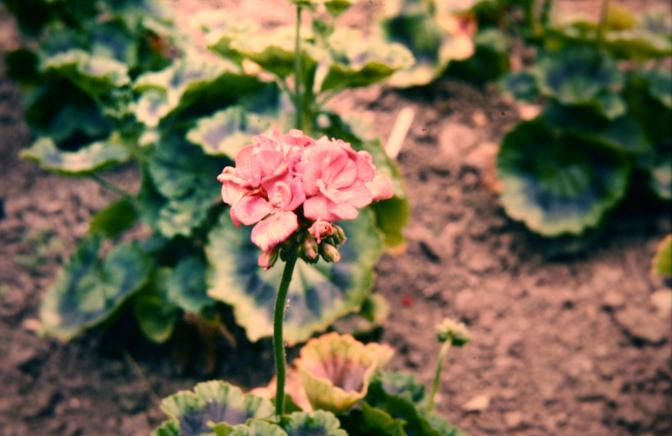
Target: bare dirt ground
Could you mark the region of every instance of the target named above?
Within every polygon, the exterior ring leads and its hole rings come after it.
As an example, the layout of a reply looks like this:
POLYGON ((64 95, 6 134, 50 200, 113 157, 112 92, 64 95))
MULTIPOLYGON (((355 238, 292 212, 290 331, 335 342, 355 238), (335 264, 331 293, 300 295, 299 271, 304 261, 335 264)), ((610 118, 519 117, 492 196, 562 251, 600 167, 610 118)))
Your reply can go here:
MULTIPOLYGON (((439 410, 471 434, 560 435, 672 435, 672 342, 670 312, 671 291, 649 276, 649 264, 657 241, 672 230, 670 210, 632 202, 621 208, 603 238, 582 254, 558 260, 545 256, 548 247, 504 216, 493 193, 492 159, 502 134, 519 118, 517 108, 498 99, 492 89, 479 89, 445 79, 426 90, 412 93, 376 88, 341 97, 334 105, 373 121, 385 137, 401 107, 414 107, 417 116, 399 159, 413 207, 405 253, 385 256, 379 266, 376 290, 389 299, 392 310, 380 337, 398 351, 391 365, 417 372, 422 381, 429 384, 436 350, 433 326, 445 315, 463 319, 474 333, 471 345, 451 352, 444 374, 439 410)), ((158 347, 136 338, 134 325, 122 319, 112 335, 93 332, 64 346, 34 334, 39 299, 86 230, 88 217, 114 197, 89 180, 70 179, 44 173, 17 157, 18 151, 30 143, 30 134, 22 118, 19 91, 4 75, 0 68, 0 435, 146 435, 160 419, 159 398, 207 378, 224 378, 250 388, 266 383, 273 372, 269 341, 247 344, 238 330, 238 347, 220 340, 221 356, 213 375, 205 375, 171 357, 176 348, 189 352, 189 339, 177 338, 170 346, 158 347)), ((17 41, 9 20, 0 10, 0 52, 17 41)), ((106 173, 105 177, 134 190, 138 175, 129 168, 106 173)))

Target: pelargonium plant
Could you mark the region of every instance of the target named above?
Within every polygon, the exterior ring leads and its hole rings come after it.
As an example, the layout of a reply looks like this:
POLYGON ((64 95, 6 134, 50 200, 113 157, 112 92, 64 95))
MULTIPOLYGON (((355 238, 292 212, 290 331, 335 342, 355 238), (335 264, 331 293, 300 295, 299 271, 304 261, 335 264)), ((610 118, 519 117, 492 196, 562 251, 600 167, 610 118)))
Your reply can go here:
POLYGON ((276 298, 273 337, 276 367, 278 375, 276 409, 279 415, 283 414, 285 359, 282 327, 288 289, 296 262, 300 258, 310 263, 316 263, 321 258, 329 263, 340 260, 338 248, 346 239, 345 231, 334 222, 355 219, 359 214, 359 210, 375 201, 393 197, 393 186, 390 177, 376 170, 371 154, 365 151, 356 151, 347 143, 341 140, 324 137, 315 140, 295 129, 284 135, 275 130, 254 137, 251 144, 243 148, 237 155, 234 166, 226 166, 217 178, 222 184, 222 200, 230 206, 230 217, 235 225, 253 225, 251 241, 262 250, 258 260, 259 266, 266 269, 272 268, 279 257, 286 263, 276 298))

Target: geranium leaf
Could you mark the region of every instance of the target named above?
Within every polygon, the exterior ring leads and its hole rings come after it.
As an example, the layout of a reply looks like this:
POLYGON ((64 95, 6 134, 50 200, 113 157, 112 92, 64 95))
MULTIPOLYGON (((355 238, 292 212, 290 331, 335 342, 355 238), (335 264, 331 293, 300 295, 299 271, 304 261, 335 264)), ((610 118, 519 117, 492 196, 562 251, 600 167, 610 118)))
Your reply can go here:
POLYGON ((544 236, 558 236, 564 234, 578 235, 587 229, 598 225, 604 216, 625 194, 630 167, 621 154, 604 147, 601 143, 572 135, 559 133, 540 120, 520 124, 504 137, 497 160, 498 175, 504 186, 500 201, 509 216, 524 223, 532 230, 544 236))
POLYGON ((651 152, 641 157, 637 162, 639 167, 644 170, 648 177, 647 183, 652 192, 660 199, 664 201, 672 201, 672 147, 662 145, 657 149, 651 150, 651 152))
POLYGON ((377 379, 380 383, 384 391, 389 394, 405 398, 418 405, 423 403, 425 396, 425 386, 418 382, 414 375, 393 371, 383 371, 378 374, 377 379))
POLYGON ((433 414, 429 414, 425 411, 423 406, 415 403, 405 395, 398 395, 393 392, 387 391, 380 378, 375 378, 370 384, 368 393, 365 400, 366 403, 385 412, 394 418, 404 421, 404 434, 409 434, 429 436, 460 436, 464 435, 459 429, 446 421, 433 414))
POLYGON ((177 317, 177 307, 170 300, 167 294, 167 283, 171 275, 171 271, 166 268, 161 268, 156 271, 149 287, 139 294, 133 301, 133 309, 135 317, 144 335, 151 340, 157 343, 162 343, 168 340, 172 335, 177 317))
POLYGON ((367 38, 362 34, 353 30, 342 29, 337 31, 329 38, 330 52, 334 61, 330 66, 321 85, 321 91, 351 88, 365 86, 384 80, 400 69, 410 67, 413 62, 413 56, 403 45, 396 43, 389 43, 373 38, 367 38), (357 44, 352 44, 356 40, 361 42, 357 44))
POLYGON ((221 381, 211 381, 197 384, 192 391, 181 391, 163 400, 160 408, 174 423, 178 424, 181 436, 194 436, 212 433, 212 428, 218 424, 223 423, 233 426, 246 423, 249 419, 258 418, 270 418, 274 412, 273 405, 267 400, 243 393, 240 389, 228 383, 221 381))
POLYGON ((623 102, 613 93, 620 90, 623 84, 623 77, 616 65, 611 59, 603 53, 590 47, 571 47, 558 52, 548 53, 539 60, 532 72, 542 93, 566 105, 591 105, 601 110, 607 117, 612 118, 623 113, 623 102))
POLYGON ((107 93, 117 88, 127 85, 130 81, 127 66, 112 58, 100 56, 93 56, 84 50, 74 49, 53 55, 43 60, 41 66, 42 71, 67 77, 75 85, 91 95, 99 95, 107 93))
POLYGON ((85 146, 76 151, 63 151, 58 149, 52 139, 44 137, 39 139, 27 149, 21 152, 21 157, 34 162, 42 169, 66 175, 80 175, 95 172, 127 161, 130 157, 129 147, 114 140, 98 141, 85 146))
POLYGON ((388 346, 372 343, 365 345, 349 335, 340 335, 336 333, 330 333, 309 341, 300 351, 300 355, 295 364, 299 372, 307 398, 314 409, 328 410, 337 413, 345 412, 366 395, 369 383, 375 372, 387 363, 393 355, 393 350, 388 346))
POLYGON ((643 71, 642 74, 646 81, 649 94, 669 109, 672 109, 672 72, 666 68, 657 68, 643 71))
MULTIPOLYGON (((348 239, 341 249, 342 260, 334 264, 320 263, 313 265, 298 261, 289 290, 290 303, 285 322, 285 340, 292 344, 299 342, 324 329, 338 318, 358 309, 370 291, 373 281, 373 269, 381 253, 381 241, 370 214, 363 210, 358 220, 341 222, 348 239)), ((257 265, 258 249, 251 243, 249 228, 236 228, 231 222, 227 214, 223 214, 219 222, 211 232, 206 250, 209 266, 208 283, 210 296, 233 306, 236 321, 245 328, 248 338, 253 341, 272 335, 273 306, 282 271, 282 261, 268 271, 262 271, 257 265)))
POLYGON ((538 97, 539 93, 534 76, 526 71, 523 72, 509 73, 500 81, 500 87, 503 91, 512 95, 516 100, 531 101, 538 97))
POLYGON ((398 436, 406 436, 407 434, 404 430, 404 420, 394 418, 383 410, 372 406, 366 403, 362 403, 361 410, 357 409, 353 409, 346 415, 342 415, 340 419, 345 430, 350 434, 398 436))
POLYGON ((152 431, 151 436, 181 436, 179 426, 176 422, 172 421, 165 421, 157 428, 152 431))
POLYGON ((224 435, 229 436, 287 436, 287 433, 278 425, 259 419, 252 419, 246 424, 238 425, 228 429, 223 429, 219 433, 217 428, 214 428, 216 436, 224 435))
MULTIPOLYGON (((282 26, 269 31, 261 31, 237 35, 228 46, 228 51, 242 58, 250 59, 266 70, 283 78, 288 76, 294 72, 295 55, 294 50, 294 26, 282 26)), ((310 37, 305 31, 301 33, 304 40, 302 46, 302 65, 304 70, 310 70, 316 63, 319 56, 314 45, 310 44, 310 37)))
POLYGON ((205 273, 206 267, 203 261, 199 257, 191 256, 180 260, 173 270, 165 284, 168 298, 171 303, 178 306, 186 312, 198 313, 205 307, 213 304, 214 300, 207 295, 206 290, 205 273))
POLYGON ((228 157, 233 160, 239 151, 245 146, 249 144, 252 137, 266 131, 273 124, 273 118, 260 114, 249 112, 239 105, 217 112, 211 116, 198 120, 195 127, 188 132, 187 139, 201 147, 206 154, 224 156, 228 157))
POLYGON ((229 61, 191 56, 158 72, 145 73, 137 79, 133 86, 141 95, 134 107, 138 119, 149 127, 155 127, 167 118, 175 118, 185 113, 192 115, 203 113, 211 113, 213 109, 233 104, 241 98, 262 90, 271 85, 261 82, 258 78, 242 73, 239 67, 229 61))
POLYGON ((69 340, 86 329, 96 325, 106 319, 127 299, 140 289, 148 280, 152 264, 151 259, 134 243, 123 244, 114 248, 103 261, 99 260, 98 254, 100 239, 95 235, 85 240, 68 262, 56 282, 48 291, 40 306, 40 316, 44 330, 48 334, 64 341, 69 340))
POLYGON ((281 419, 281 426, 285 431, 288 436, 311 436, 315 435, 324 436, 347 436, 346 432, 340 428, 340 423, 337 417, 328 411, 318 410, 313 412, 295 412, 281 419))
POLYGON ((132 202, 129 199, 123 198, 110 204, 101 210, 94 214, 89 224, 88 234, 98 234, 108 238, 115 238, 128 229, 135 223, 138 217, 138 212, 132 202))

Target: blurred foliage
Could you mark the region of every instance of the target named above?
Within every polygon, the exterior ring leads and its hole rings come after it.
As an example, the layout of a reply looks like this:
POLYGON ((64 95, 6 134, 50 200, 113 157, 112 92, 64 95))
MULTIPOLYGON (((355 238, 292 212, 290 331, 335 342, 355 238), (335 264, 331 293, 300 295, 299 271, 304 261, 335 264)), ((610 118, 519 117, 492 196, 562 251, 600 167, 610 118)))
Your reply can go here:
POLYGON ((303 108, 302 129, 312 135, 329 134, 351 142, 353 147, 371 152, 378 168, 394 177, 396 196, 363 213, 358 221, 345 224, 349 237, 340 264, 298 266, 302 279, 293 281, 292 307, 287 320, 287 338, 291 343, 303 341, 345 315, 358 313, 370 296, 376 264, 384 247, 401 246, 409 209, 397 167, 385 154, 377 139, 356 135, 346 122, 325 108, 325 102, 341 91, 380 82, 412 63, 412 54, 401 45, 365 36, 336 24, 337 17, 354 2, 340 0, 302 3, 312 20, 302 31, 300 58, 301 94, 293 91, 296 60, 293 27, 262 28, 255 23, 245 23, 224 12, 209 12, 193 18, 209 47, 197 46, 197 40, 173 27, 167 2, 156 0, 3 0, 21 28, 25 45, 5 55, 8 72, 22 87, 27 119, 36 141, 21 154, 46 170, 69 176, 91 177, 121 197, 92 216, 89 233, 44 298, 40 312, 45 333, 66 341, 91 327, 110 324, 117 312, 130 310, 144 335, 158 343, 169 341, 181 318, 224 319, 222 303, 232 306, 235 319, 253 341, 269 336, 273 297, 280 275, 277 268, 262 273, 256 265, 256 250, 242 231, 231 232, 228 211, 219 199, 217 175, 255 135, 274 127, 285 131, 291 127, 292 106, 303 108), (99 171, 130 163, 138 166, 141 177, 139 192, 127 194, 99 177, 99 171), (140 226, 151 229, 150 238, 130 244, 128 232, 140 226))
POLYGON ((648 191, 653 199, 669 202, 672 198, 672 139, 669 128, 672 123, 672 73, 669 67, 672 54, 672 37, 669 14, 637 16, 620 6, 609 6, 597 24, 584 20, 562 22, 555 16, 541 22, 527 41, 537 54, 524 69, 510 73, 500 81, 501 89, 517 99, 544 105, 542 112, 535 120, 520 123, 505 135, 498 156, 498 174, 503 186, 501 201, 506 213, 540 235, 560 239, 569 237, 590 238, 607 219, 611 211, 626 199, 630 192, 648 191))

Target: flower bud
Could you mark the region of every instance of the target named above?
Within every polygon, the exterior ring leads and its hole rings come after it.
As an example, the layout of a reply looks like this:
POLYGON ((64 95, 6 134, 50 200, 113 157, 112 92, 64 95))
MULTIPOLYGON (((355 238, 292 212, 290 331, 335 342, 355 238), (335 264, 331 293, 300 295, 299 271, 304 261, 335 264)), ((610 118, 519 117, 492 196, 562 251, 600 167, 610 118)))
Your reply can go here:
POLYGON ((266 270, 270 269, 274 265, 278 258, 278 253, 279 251, 277 247, 267 251, 262 251, 258 258, 258 266, 266 270))
POLYGON ((308 231, 317 242, 319 245, 323 239, 333 234, 335 225, 327 221, 321 219, 317 219, 310 227, 308 231))
POLYGON ((311 235, 307 235, 302 243, 301 252, 302 257, 309 263, 313 263, 317 261, 319 256, 319 251, 318 253, 319 247, 317 241, 311 235))
POLYGON ((333 228, 332 235, 337 245, 341 245, 343 243, 347 240, 347 238, 343 229, 343 228, 335 224, 333 224, 333 228))
POLYGON ((340 261, 341 257, 340 253, 336 247, 330 244, 324 243, 320 245, 320 253, 323 259, 327 262, 336 262, 340 261))
POLYGON ((469 342, 470 338, 470 334, 468 329, 463 323, 455 321, 446 317, 437 327, 437 335, 438 341, 442 343, 449 342, 455 346, 462 346, 469 342))

